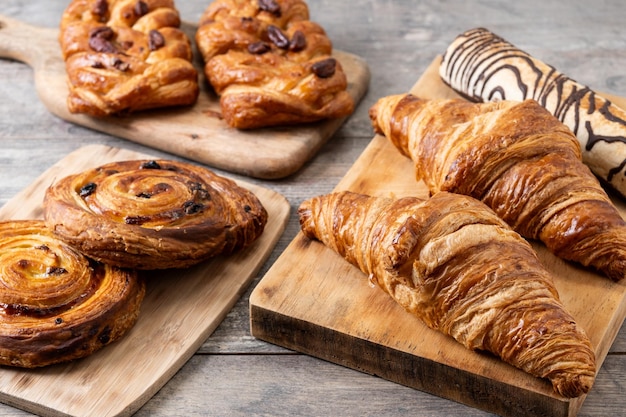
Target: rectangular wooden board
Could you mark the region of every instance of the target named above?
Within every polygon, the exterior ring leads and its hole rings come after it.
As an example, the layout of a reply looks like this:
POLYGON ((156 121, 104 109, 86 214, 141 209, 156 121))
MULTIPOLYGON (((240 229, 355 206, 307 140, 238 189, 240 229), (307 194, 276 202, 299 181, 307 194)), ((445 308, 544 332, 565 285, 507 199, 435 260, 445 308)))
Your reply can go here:
MULTIPOLYGON (((253 336, 279 345, 503 416, 537 417, 541 416, 572 417, 577 414, 585 397, 568 400, 554 393, 549 382, 531 376, 491 356, 469 351, 452 339, 428 328, 406 312, 381 290, 370 285, 366 276, 338 255, 318 242, 309 240, 300 232, 252 292, 250 300, 251 330, 253 336)), ((544 265, 552 272, 563 303, 589 335, 596 352, 599 369, 626 316, 626 283, 615 283, 590 271, 560 260, 547 251, 542 244, 533 243, 544 265)), ((413 162, 401 155, 386 138, 377 135, 337 186, 335 191, 346 190, 381 196, 429 196, 425 184, 415 181, 413 162)), ((439 63, 437 58, 410 91, 425 98, 456 97, 455 93, 440 81, 437 70, 439 63)), ((622 214, 626 214, 626 203, 617 198, 615 202, 622 214)), ((615 102, 626 104, 626 100, 615 97, 615 102)))
MULTIPOLYGON (((196 103, 190 107, 145 111, 122 117, 95 118, 82 114, 73 114, 68 111, 66 103, 68 92, 66 71, 58 43, 58 29, 37 27, 0 15, 0 57, 16 59, 28 64, 34 69, 35 87, 41 100, 50 112, 67 121, 232 172, 263 179, 275 179, 285 177, 299 170, 345 122, 346 117, 301 125, 272 127, 244 131, 229 127, 221 117, 219 99, 208 85, 202 70, 203 66, 199 53, 194 50, 194 65, 198 71, 201 91, 196 103)), ((366 61, 357 56, 343 51, 334 51, 333 55, 342 64, 348 80, 348 91, 358 104, 369 86, 370 74, 366 61)), ((182 27, 193 42, 197 26, 185 22, 182 27)))
MULTIPOLYGON (((227 257, 218 257, 191 268, 149 272, 147 290, 137 323, 123 338, 88 357, 68 363, 33 370, 5 367, 0 367, 0 402, 43 416, 128 416, 135 412, 159 390, 188 360, 224 318, 265 262, 285 228, 290 209, 288 201, 281 195, 271 190, 244 182, 238 183, 254 192, 268 211, 269 219, 263 234, 251 247, 227 257)), ((99 145, 89 145, 74 151, 42 174, 39 178, 0 209, 0 220, 42 218, 41 202, 46 188, 56 180, 64 176, 113 161, 150 158, 146 155, 127 150, 99 145)))

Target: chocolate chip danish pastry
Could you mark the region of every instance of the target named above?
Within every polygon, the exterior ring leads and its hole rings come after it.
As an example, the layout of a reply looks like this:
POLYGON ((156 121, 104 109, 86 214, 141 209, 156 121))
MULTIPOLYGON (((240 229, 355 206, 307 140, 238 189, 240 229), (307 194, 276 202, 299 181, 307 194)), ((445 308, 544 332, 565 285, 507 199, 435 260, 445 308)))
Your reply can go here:
POLYGON ((459 35, 446 50, 440 66, 440 75, 444 82, 463 95, 475 101, 518 100, 535 99, 574 132, 582 148, 583 160, 595 174, 626 197, 626 109, 620 108, 590 88, 577 82, 549 65, 521 50, 502 38, 484 28, 476 28, 459 35))
POLYGON ((117 115, 146 109, 194 104, 199 92, 197 72, 191 63, 192 51, 190 40, 179 28, 180 18, 172 0, 73 0, 66 9, 61 19, 59 39, 68 77, 69 95, 67 101, 69 111, 73 113, 83 113, 95 116, 117 115))
POLYGON ((461 99, 451 100, 424 100, 410 94, 401 94, 381 98, 369 111, 374 129, 388 138, 402 154, 415 162, 416 179, 424 181, 432 194, 442 191, 470 195, 484 202, 519 233, 528 238, 542 241, 551 252, 560 257, 596 269, 617 282, 626 277, 626 223, 590 169, 582 162, 580 147, 573 133, 544 108, 534 100, 473 103, 461 99))
POLYGON ((267 220, 267 212, 257 197, 250 191, 202 167, 182 162, 161 160, 137 160, 111 163, 63 178, 48 188, 44 198, 44 219, 55 235, 88 256, 109 264, 139 269, 159 269, 188 267, 219 254, 226 255, 248 246, 262 234, 267 220))
POLYGON ((332 44, 322 27, 309 20, 309 8, 303 0, 216 0, 208 6, 201 18, 196 36, 196 42, 205 63, 204 71, 215 92, 220 96, 220 102, 223 119, 231 126, 242 130, 267 126, 312 122, 323 119, 347 116, 354 111, 354 100, 347 91, 347 80, 341 64, 332 56, 332 44))
POLYGON ((302 203, 299 210, 302 231, 307 237, 319 240, 359 268, 371 281, 388 294, 407 311, 420 319, 428 326, 452 337, 468 349, 490 352, 510 364, 534 376, 549 379, 557 392, 566 397, 577 397, 589 391, 595 378, 596 365, 593 347, 584 331, 562 305, 550 274, 543 267, 531 245, 511 229, 485 205, 468 196, 442 192, 426 200, 411 197, 394 200, 347 192, 340 192, 313 198, 302 203))
POLYGON ((145 292, 145 282, 138 277, 136 272, 99 263, 87 258, 68 245, 55 238, 42 221, 38 220, 0 221, 0 365, 34 368, 72 360, 84 357, 119 339, 135 324, 145 292))

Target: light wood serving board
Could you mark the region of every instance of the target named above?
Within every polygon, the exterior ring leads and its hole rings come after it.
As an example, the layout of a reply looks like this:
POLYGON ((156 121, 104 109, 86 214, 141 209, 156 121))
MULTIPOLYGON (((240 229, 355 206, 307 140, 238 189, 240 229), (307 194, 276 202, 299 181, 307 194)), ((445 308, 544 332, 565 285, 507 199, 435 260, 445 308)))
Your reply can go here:
MULTIPOLYGON (((232 172, 263 179, 276 179, 290 175, 303 166, 342 125, 347 117, 292 127, 267 128, 245 131, 229 127, 221 118, 219 99, 209 87, 203 74, 200 56, 196 49, 194 65, 198 69, 201 92, 195 105, 182 108, 144 111, 125 117, 96 118, 80 114, 73 114, 68 111, 66 103, 68 92, 65 68, 57 38, 58 29, 37 27, 0 15, 0 57, 15 59, 31 66, 34 72, 35 88, 42 102, 50 112, 67 121, 232 172)), ((348 90, 357 104, 368 89, 370 77, 369 68, 363 59, 355 55, 340 51, 334 51, 334 56, 341 62, 348 79, 348 90)), ((196 29, 194 25, 185 22, 182 27, 193 42, 196 29)))
MULTIPOLYGON (((504 416, 537 417, 541 416, 574 417, 584 401, 584 397, 568 400, 554 393, 549 382, 531 376, 489 355, 469 351, 452 339, 428 328, 417 319, 408 314, 380 289, 370 286, 366 276, 331 250, 299 233, 253 291, 250 300, 251 330, 253 336, 279 345, 387 379, 395 382, 504 416)), ((589 335, 596 352, 599 369, 626 316, 626 283, 617 284, 595 273, 565 262, 550 254, 541 243, 533 243, 541 259, 554 276, 563 303, 589 335)), ((429 196, 425 184, 415 181, 413 163, 399 154, 386 138, 377 135, 338 185, 335 191, 346 190, 381 196, 429 196)), ((439 63, 437 58, 410 91, 425 98, 456 97, 455 93, 441 82, 437 70, 439 63)), ((615 199, 622 214, 626 214, 626 202, 615 199)), ((616 103, 626 105, 626 100, 614 97, 616 103)))
MULTIPOLYGON (((128 416, 135 412, 157 392, 186 362, 220 323, 249 284, 268 257, 285 227, 290 209, 288 201, 281 195, 271 190, 244 182, 238 183, 254 192, 268 211, 268 223, 261 237, 250 248, 227 257, 217 257, 192 268, 151 272, 147 277, 147 291, 137 323, 122 339, 85 358, 68 363, 30 370, 0 366, 0 402, 43 416, 128 416)), ((70 154, 50 168, 35 181, 0 209, 0 220, 42 218, 41 202, 46 188, 61 177, 109 162, 151 157, 131 151, 99 145, 88 145, 70 154)))

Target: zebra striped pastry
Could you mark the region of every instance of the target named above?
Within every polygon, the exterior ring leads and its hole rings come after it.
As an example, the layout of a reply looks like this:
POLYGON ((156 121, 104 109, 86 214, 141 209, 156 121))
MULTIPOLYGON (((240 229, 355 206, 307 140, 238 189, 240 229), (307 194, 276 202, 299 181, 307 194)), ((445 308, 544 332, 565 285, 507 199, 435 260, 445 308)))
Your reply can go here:
POLYGON ((533 99, 537 101, 573 131, 581 145, 583 160, 598 177, 626 196, 626 112, 588 87, 573 80, 549 65, 520 50, 510 43, 485 28, 476 28, 459 35, 450 45, 444 53, 440 67, 440 75, 444 82, 462 95, 473 101, 489 101, 533 99))

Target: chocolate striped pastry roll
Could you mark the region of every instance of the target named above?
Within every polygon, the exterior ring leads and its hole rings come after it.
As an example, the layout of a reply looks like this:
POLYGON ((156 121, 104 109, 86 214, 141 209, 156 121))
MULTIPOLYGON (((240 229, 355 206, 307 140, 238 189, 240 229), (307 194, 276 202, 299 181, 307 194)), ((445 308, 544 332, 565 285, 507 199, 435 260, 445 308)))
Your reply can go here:
POLYGON ((387 199, 349 192, 340 192, 311 198, 299 207, 300 225, 305 236, 320 241, 357 267, 375 284, 408 312, 421 320, 429 327, 452 337, 468 349, 490 352, 510 364, 532 375, 550 380, 555 391, 566 397, 577 397, 589 391, 595 378, 595 354, 587 335, 561 303, 551 275, 541 264, 530 244, 511 229, 485 205, 468 196, 443 192, 425 200, 415 198, 387 199))
POLYGON ((474 101, 522 100, 533 99, 537 101, 573 131, 581 145, 583 160, 599 178, 626 197, 626 111, 595 92, 590 88, 575 81, 551 66, 520 50, 510 43, 484 28, 477 28, 459 35, 449 46, 445 52, 440 67, 440 75, 444 82, 462 95, 474 101))
POLYGON ((60 25, 59 41, 68 77, 69 96, 66 100, 70 113, 82 113, 97 117, 130 113, 136 111, 157 108, 191 105, 196 101, 199 91, 197 70, 191 64, 192 50, 190 39, 179 27, 181 22, 173 0, 72 0, 63 13, 60 25))
POLYGON ((250 245, 262 234, 267 221, 267 212, 256 195, 227 178, 222 177, 203 167, 183 162, 162 160, 135 160, 114 162, 61 179, 47 189, 44 199, 44 219, 56 236, 92 258, 114 265, 145 270, 188 267, 217 255, 227 255, 250 245))
POLYGON ((0 221, 0 365, 30 368, 40 367, 86 357, 125 335, 135 324, 145 292, 145 284, 135 271, 105 265, 89 259, 54 236, 41 220, 0 221))
POLYGON ((349 116, 354 110, 354 100, 347 90, 347 79, 340 62, 332 56, 332 43, 321 26, 309 19, 309 10, 306 2, 299 0, 214 0, 202 15, 196 35, 196 42, 204 61, 204 71, 210 84, 219 96, 222 116, 229 126, 240 129, 250 129, 268 126, 301 124, 325 119, 349 116))

